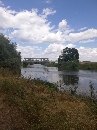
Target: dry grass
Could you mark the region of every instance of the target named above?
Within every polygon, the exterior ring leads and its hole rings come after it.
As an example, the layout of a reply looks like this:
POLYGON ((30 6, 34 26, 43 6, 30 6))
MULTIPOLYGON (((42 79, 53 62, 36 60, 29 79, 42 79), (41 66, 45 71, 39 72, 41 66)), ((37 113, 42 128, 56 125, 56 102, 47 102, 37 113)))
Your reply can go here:
POLYGON ((90 103, 90 100, 86 99, 81 99, 67 93, 63 93, 55 91, 52 84, 43 82, 38 80, 33 80, 21 78, 17 77, 19 76, 14 76, 8 73, 10 75, 7 75, 7 71, 2 70, 2 74, 0 70, 0 130, 51 130, 96 130, 97 128, 97 114, 96 116, 97 109, 97 105, 90 103), (94 113, 94 108, 96 109, 94 113))

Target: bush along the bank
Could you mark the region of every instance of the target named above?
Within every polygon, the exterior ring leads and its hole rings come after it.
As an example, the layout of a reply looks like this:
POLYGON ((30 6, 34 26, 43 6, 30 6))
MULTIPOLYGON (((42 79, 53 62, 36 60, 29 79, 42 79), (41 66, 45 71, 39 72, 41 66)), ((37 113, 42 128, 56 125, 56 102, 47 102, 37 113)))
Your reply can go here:
POLYGON ((59 62, 58 65, 58 70, 78 70, 79 69, 78 66, 79 68, 79 63, 76 61, 73 61, 69 62, 59 62))
POLYGON ((97 63, 89 62, 91 63, 82 63, 84 64, 80 63, 79 65, 79 69, 86 70, 97 70, 97 63))

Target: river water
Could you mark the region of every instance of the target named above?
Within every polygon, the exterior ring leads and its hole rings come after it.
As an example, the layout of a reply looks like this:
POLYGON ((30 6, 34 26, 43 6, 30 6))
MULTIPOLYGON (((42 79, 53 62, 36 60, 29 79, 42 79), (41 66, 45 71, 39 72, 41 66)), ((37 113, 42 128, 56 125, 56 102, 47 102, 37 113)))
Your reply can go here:
POLYGON ((27 78, 31 77, 32 79, 37 78, 35 79, 39 78, 39 79, 47 82, 56 83, 59 87, 60 85, 59 89, 62 91, 66 91, 75 90, 76 88, 76 93, 79 94, 86 95, 90 95, 90 86, 89 88, 90 82, 93 83, 93 86, 95 95, 97 95, 97 71, 82 70, 76 71, 58 71, 58 68, 56 67, 47 67, 40 64, 35 64, 30 66, 28 67, 30 68, 23 68, 21 69, 21 73, 23 77, 27 78))

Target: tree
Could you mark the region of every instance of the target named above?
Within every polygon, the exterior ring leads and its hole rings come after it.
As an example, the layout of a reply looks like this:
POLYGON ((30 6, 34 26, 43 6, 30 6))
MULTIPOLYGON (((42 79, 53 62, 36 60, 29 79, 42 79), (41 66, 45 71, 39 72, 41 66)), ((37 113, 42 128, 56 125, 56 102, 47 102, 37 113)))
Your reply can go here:
POLYGON ((58 61, 59 66, 63 67, 61 66, 63 65, 64 67, 64 64, 66 69, 68 69, 66 68, 71 69, 69 68, 74 69, 78 67, 79 57, 79 55, 78 50, 74 48, 70 48, 66 47, 67 48, 63 49, 63 51, 61 55, 59 56, 58 61))
POLYGON ((68 62, 76 60, 78 61, 79 59, 79 55, 78 50, 74 48, 70 48, 66 47, 67 48, 63 49, 63 51, 61 55, 59 56, 58 61, 63 61, 68 62))
POLYGON ((7 68, 8 68, 16 72, 19 72, 21 63, 21 54, 20 56, 21 53, 16 51, 17 44, 15 43, 11 43, 9 39, 7 38, 2 34, 0 34, 0 67, 7 68))

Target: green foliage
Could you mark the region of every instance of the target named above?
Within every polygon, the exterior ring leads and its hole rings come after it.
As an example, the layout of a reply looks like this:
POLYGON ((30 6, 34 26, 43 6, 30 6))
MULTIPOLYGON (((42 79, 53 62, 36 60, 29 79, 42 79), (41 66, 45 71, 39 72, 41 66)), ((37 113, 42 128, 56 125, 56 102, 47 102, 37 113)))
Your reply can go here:
POLYGON ((46 63, 45 66, 50 67, 58 67, 58 63, 52 62, 50 63, 46 63))
POLYGON ((32 79, 32 81, 33 81, 35 85, 40 85, 41 86, 42 85, 52 90, 57 91, 58 91, 58 89, 56 85, 56 84, 48 82, 42 81, 44 80, 36 79, 32 79))
POLYGON ((59 56, 58 61, 58 68, 62 70, 77 70, 78 69, 79 55, 78 50, 74 48, 70 48, 66 47, 67 48, 63 49, 63 51, 61 55, 59 56))
POLYGON ((59 63, 61 61, 68 62, 76 60, 79 60, 79 55, 78 50, 74 48, 70 48, 66 47, 67 48, 63 49, 63 51, 61 55, 59 56, 58 61, 59 63))
POLYGON ((78 61, 74 60, 76 61, 65 62, 63 61, 58 63, 58 69, 61 70, 78 70, 79 65, 78 61))
POLYGON ((17 46, 16 43, 11 43, 9 39, 7 38, 2 34, 0 34, 0 67, 6 68, 10 68, 12 70, 16 72, 19 72, 20 67, 21 63, 21 59, 20 52, 17 52, 16 47, 17 46))
POLYGON ((27 67, 28 66, 28 62, 24 61, 23 62, 23 67, 27 67))
POLYGON ((97 70, 97 63, 95 61, 94 63, 92 62, 88 63, 79 63, 79 69, 86 70, 97 70))

